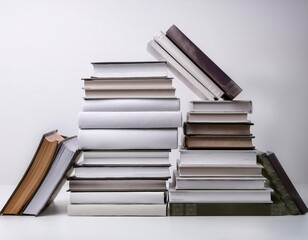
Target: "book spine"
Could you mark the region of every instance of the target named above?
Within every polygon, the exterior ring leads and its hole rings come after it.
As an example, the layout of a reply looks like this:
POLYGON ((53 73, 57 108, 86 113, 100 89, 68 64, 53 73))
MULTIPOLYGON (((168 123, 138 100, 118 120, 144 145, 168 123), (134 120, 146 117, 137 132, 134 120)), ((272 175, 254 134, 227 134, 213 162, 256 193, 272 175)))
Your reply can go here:
POLYGON ((195 64, 219 86, 224 92, 227 99, 233 99, 243 90, 222 70, 203 52, 199 48, 182 32, 174 25, 166 32, 166 36, 195 64))

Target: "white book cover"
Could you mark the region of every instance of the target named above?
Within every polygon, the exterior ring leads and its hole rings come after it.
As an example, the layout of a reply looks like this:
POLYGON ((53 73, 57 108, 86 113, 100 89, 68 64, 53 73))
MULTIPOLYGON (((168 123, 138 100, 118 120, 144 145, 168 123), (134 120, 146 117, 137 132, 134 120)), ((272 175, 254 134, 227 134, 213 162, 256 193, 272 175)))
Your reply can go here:
POLYGON ((68 212, 67 210, 69 216, 166 216, 167 210, 167 204, 69 204, 68 207, 68 212))
POLYGON ((187 122, 247 122, 248 120, 248 115, 247 113, 235 112, 209 112, 192 112, 192 111, 187 113, 187 122))
POLYGON ((112 78, 119 77, 167 77, 167 69, 166 62, 160 61, 148 61, 146 62, 96 62, 92 63, 94 72, 92 76, 95 77, 114 77, 112 78))
POLYGON ((214 100, 214 95, 204 86, 193 76, 185 69, 167 52, 157 43, 153 40, 152 40, 148 43, 147 48, 148 52, 152 54, 156 59, 165 60, 167 61, 167 65, 168 67, 175 76, 179 79, 194 93, 201 99, 206 100, 214 100))
POLYGON ((78 118, 78 124, 79 128, 84 129, 110 128, 173 128, 182 127, 182 116, 180 111, 176 112, 176 111, 167 112, 169 111, 160 112, 155 112, 80 112, 78 118))
POLYGON ((176 98, 163 98, 165 99, 159 98, 132 98, 128 99, 83 99, 82 111, 87 112, 99 112, 108 111, 106 112, 113 111, 144 111, 142 112, 149 111, 180 111, 180 99, 176 98))
POLYGON ((127 191, 129 192, 70 192, 70 203, 73 204, 165 204, 165 192, 133 192, 127 191))
POLYGON ((208 76, 204 73, 179 49, 172 42, 172 41, 167 38, 163 32, 159 32, 154 36, 154 40, 163 48, 181 65, 192 75, 206 88, 211 92, 212 92, 217 99, 221 98, 224 94, 224 93, 208 76))
POLYGON ((169 158, 169 154, 172 150, 105 150, 97 151, 92 150, 88 151, 83 151, 82 154, 83 159, 92 158, 169 158))
POLYGON ((82 161, 78 163, 81 165, 88 165, 92 166, 97 165, 105 165, 103 166, 112 165, 110 166, 125 165, 129 166, 132 165, 157 165, 168 164, 169 162, 169 158, 86 158, 82 161))
POLYGON ((79 129, 78 139, 79 149, 134 149, 177 149, 178 145, 178 131, 175 127, 175 129, 79 129))

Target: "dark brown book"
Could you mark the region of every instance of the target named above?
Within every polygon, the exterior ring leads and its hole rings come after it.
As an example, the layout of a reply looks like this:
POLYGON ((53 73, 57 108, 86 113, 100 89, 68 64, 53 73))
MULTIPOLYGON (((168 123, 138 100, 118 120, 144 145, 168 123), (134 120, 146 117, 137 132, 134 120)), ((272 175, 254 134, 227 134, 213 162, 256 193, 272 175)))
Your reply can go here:
POLYGON ((222 122, 194 122, 192 123, 188 122, 184 122, 183 129, 185 135, 239 135, 251 135, 250 128, 250 126, 254 124, 248 121, 246 122, 230 122, 226 123, 222 122))
POLYGON ((233 100, 242 90, 231 78, 210 59, 204 52, 200 49, 181 31, 173 24, 166 33, 166 36, 197 66, 214 82, 223 90, 225 94, 224 94, 223 98, 233 100))
POLYGON ((253 149, 256 147, 254 147, 251 139, 255 137, 251 135, 249 136, 229 135, 196 135, 194 136, 184 136, 183 141, 183 147, 189 149, 253 149))
POLYGON ((297 206, 300 210, 302 214, 304 214, 308 212, 307 206, 306 205, 300 196, 295 187, 288 176, 281 164, 276 156, 273 152, 266 152, 268 158, 279 177, 285 187, 293 199, 297 206))
POLYGON ((24 174, 19 183, 12 194, 7 202, 1 211, 1 214, 8 215, 16 215, 21 214, 23 210, 27 205, 38 189, 47 173, 50 166, 58 149, 59 145, 64 138, 55 131, 53 131, 43 135, 43 136, 35 153, 33 158, 24 174))

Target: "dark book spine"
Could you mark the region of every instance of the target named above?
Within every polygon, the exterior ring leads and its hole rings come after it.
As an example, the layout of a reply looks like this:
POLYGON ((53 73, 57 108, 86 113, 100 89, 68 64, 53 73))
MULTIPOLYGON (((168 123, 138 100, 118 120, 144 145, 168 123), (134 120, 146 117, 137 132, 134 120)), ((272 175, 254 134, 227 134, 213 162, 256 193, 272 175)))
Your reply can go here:
POLYGON ((262 169, 262 173, 268 180, 269 178, 269 184, 272 189, 278 194, 281 199, 285 204, 286 207, 292 215, 298 215, 302 213, 295 203, 292 197, 289 193, 271 163, 268 157, 265 153, 263 153, 257 155, 257 160, 264 168, 262 169))
POLYGON ((169 203, 169 212, 170 216, 267 216, 271 215, 271 203, 169 203))
POLYGON ((233 100, 242 90, 225 72, 221 69, 203 52, 199 48, 182 32, 174 25, 167 30, 166 35, 178 48, 208 76, 213 81, 223 90, 225 94, 224 94, 223 98, 233 100))
POLYGON ((293 199, 300 210, 302 214, 304 214, 308 212, 308 211, 307 207, 297 191, 295 187, 288 176, 284 169, 280 163, 278 159, 274 153, 267 152, 267 155, 272 165, 280 178, 282 182, 293 199))

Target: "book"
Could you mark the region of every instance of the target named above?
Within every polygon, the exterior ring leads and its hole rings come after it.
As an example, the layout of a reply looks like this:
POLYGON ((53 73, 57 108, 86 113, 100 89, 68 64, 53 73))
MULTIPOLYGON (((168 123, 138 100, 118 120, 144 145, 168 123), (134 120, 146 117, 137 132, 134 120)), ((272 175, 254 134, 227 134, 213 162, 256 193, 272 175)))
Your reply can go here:
POLYGON ((33 215, 37 216, 51 203, 52 203, 57 194, 65 183, 66 179, 69 175, 72 170, 72 165, 75 161, 80 153, 77 148, 78 148, 77 137, 75 136, 73 137, 67 138, 61 142, 61 145, 55 156, 53 161, 42 183, 23 212, 21 214, 29 215, 33 215))
POLYGON ((157 179, 149 178, 116 178, 118 179, 113 178, 89 179, 81 178, 77 178, 75 176, 68 178, 69 184, 69 191, 73 192, 76 191, 80 192, 83 191, 141 191, 167 191, 166 181, 169 178, 160 178, 162 179, 156 178, 157 179))
POLYGON ((10 197, 1 211, 1 214, 8 215, 17 215, 21 214, 27 205, 39 188, 45 177, 53 161, 54 157, 58 150, 60 144, 64 139, 56 130, 50 132, 43 135, 36 151, 29 165, 21 179, 13 192, 10 197))
POLYGON ((109 129, 122 129, 133 128, 137 129, 148 128, 174 128, 181 127, 182 123, 182 116, 180 111, 165 111, 161 112, 157 111, 153 112, 79 112, 78 119, 78 125, 80 129, 96 129, 100 128, 109 129))
POLYGON ((88 89, 84 89, 85 97, 89 99, 96 99, 117 98, 168 98, 175 97, 175 88, 171 88, 143 89, 139 88, 141 89, 102 89, 96 90, 88 89))
POLYGON ((170 183, 169 188, 169 202, 172 203, 271 203, 271 193, 273 190, 269 188, 259 189, 243 189, 231 190, 227 189, 215 190, 176 190, 170 183))
POLYGON ((172 151, 169 149, 163 150, 159 150, 155 149, 149 150, 139 149, 141 150, 131 149, 125 150, 121 149, 118 149, 114 150, 102 150, 98 151, 92 150, 86 150, 82 152, 82 155, 84 159, 101 158, 169 158, 169 153, 172 151))
POLYGON ((92 90, 91 89, 95 90, 104 89, 104 90, 109 89, 155 89, 172 88, 172 81, 173 79, 169 77, 155 77, 157 78, 149 77, 144 78, 140 77, 132 77, 130 78, 83 78, 83 88, 92 90))
POLYGON ((180 148, 180 158, 182 164, 215 164, 228 165, 232 164, 237 165, 235 164, 246 165, 255 165, 257 161, 255 156, 257 155, 256 150, 191 150, 180 148))
POLYGON ((169 215, 172 216, 268 216, 272 215, 272 203, 169 203, 169 215))
POLYGON ((187 122, 247 122, 248 120, 248 114, 244 112, 197 112, 189 111, 186 116, 187 122))
POLYGON ((193 63, 177 46, 173 44, 173 42, 168 39, 163 32, 159 31, 154 37, 154 40, 166 51, 185 69, 200 82, 203 86, 203 87, 207 89, 218 99, 222 97, 224 93, 212 80, 193 63))
POLYGON ((84 161, 79 162, 79 164, 91 166, 98 166, 102 165, 107 166, 119 166, 123 165, 132 166, 141 165, 145 166, 147 165, 152 166, 157 165, 168 164, 169 162, 169 158, 156 158, 158 157, 152 158, 142 158, 138 157, 140 158, 86 158, 82 160, 84 161))
POLYGON ((212 61, 209 57, 188 38, 181 30, 174 25, 173 25, 167 30, 166 35, 185 55, 199 68, 223 90, 225 94, 224 94, 227 99, 234 99, 242 90, 227 74, 212 61))
POLYGON ((178 146, 178 135, 177 128, 170 129, 85 129, 79 130, 78 139, 79 149, 86 149, 90 150, 101 149, 176 149, 178 146))
POLYGON ((113 111, 117 112, 124 111, 124 112, 131 111, 143 111, 141 112, 150 111, 180 111, 180 98, 131 98, 127 99, 120 98, 122 99, 83 99, 82 111, 85 112, 100 112, 109 111, 107 112, 113 111))
POLYGON ((191 101, 189 106, 191 111, 200 112, 222 112, 226 113, 227 112, 237 112, 248 113, 252 113, 252 101, 246 100, 236 100, 230 101, 226 100, 224 101, 191 101))
POLYGON ((167 204, 68 204, 68 215, 71 216, 152 216, 166 216, 167 204))
POLYGON ((196 122, 190 123, 192 122, 184 122, 183 129, 184 134, 189 136, 198 135, 251 135, 250 127, 254 124, 249 121, 245 122, 196 122))
POLYGON ((278 193, 280 198, 284 202, 286 207, 292 215, 304 214, 307 212, 307 208, 294 186, 287 174, 283 168, 275 154, 270 152, 267 153, 259 152, 257 156, 257 161, 264 166, 263 175, 269 179, 270 187, 274 189, 274 191, 278 193))
POLYGON ((183 84, 187 87, 201 99, 204 100, 214 100, 215 96, 206 88, 193 76, 185 69, 167 52, 157 43, 153 40, 152 40, 148 43, 147 48, 148 52, 153 55, 156 59, 160 60, 164 60, 167 61, 167 65, 169 70, 177 77, 177 79, 181 80, 183 84))
POLYGON ((105 192, 70 192, 70 203, 73 204, 164 204, 166 201, 166 193, 164 192, 153 191, 153 192, 148 191, 144 192, 139 191, 139 192, 128 191, 124 192, 105 192))
POLYGON ((229 165, 207 164, 183 164, 182 165, 181 160, 178 160, 177 164, 179 175, 180 176, 200 176, 198 177, 205 176, 257 176, 261 177, 262 175, 262 165, 258 164, 252 165, 237 165, 239 164, 233 165, 229 164, 229 165))
POLYGON ((124 166, 80 166, 76 165, 74 171, 75 169, 75 176, 78 178, 166 178, 170 177, 169 165, 153 166, 124 166))
POLYGON ((266 179, 262 175, 258 176, 232 176, 234 177, 228 176, 229 177, 224 176, 218 177, 220 176, 198 177, 191 176, 185 177, 179 176, 178 172, 174 170, 173 183, 175 189, 193 189, 197 190, 208 189, 231 189, 229 190, 236 189, 264 189, 266 179))
POLYGON ((130 61, 132 62, 93 62, 92 65, 94 71, 92 77, 110 77, 114 78, 119 77, 167 77, 167 71, 166 62, 162 61, 144 61, 136 62, 130 61))
POLYGON ((252 140, 255 136, 251 136, 243 135, 245 136, 235 135, 195 135, 193 136, 184 136, 183 141, 183 147, 184 147, 188 149, 252 149, 256 148, 253 145, 252 140))

